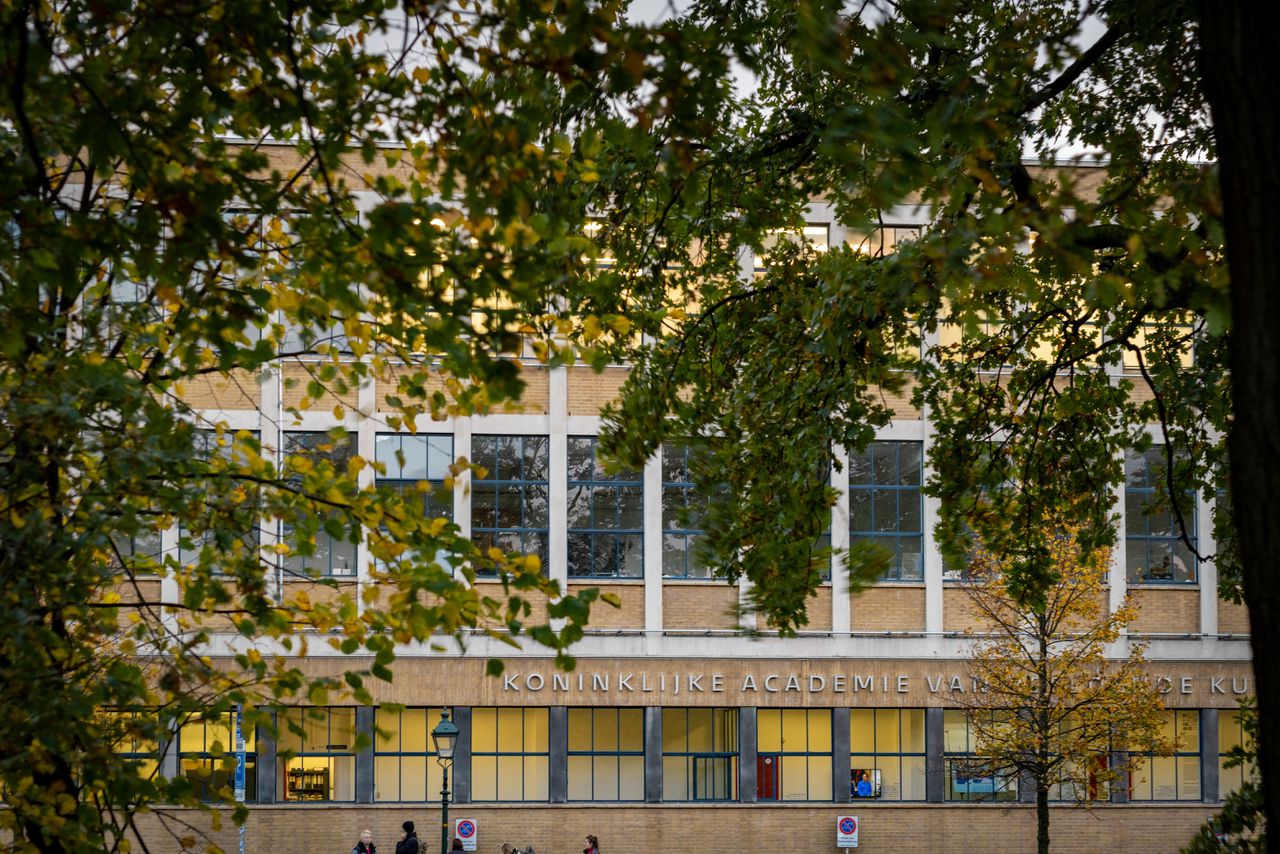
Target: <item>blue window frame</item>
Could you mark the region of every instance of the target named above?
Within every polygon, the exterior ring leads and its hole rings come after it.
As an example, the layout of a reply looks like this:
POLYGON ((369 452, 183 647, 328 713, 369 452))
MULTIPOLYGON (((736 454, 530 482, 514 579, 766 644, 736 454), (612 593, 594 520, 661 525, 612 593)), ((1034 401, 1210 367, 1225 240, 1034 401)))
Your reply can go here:
POLYGON ((575 577, 639 578, 643 576, 643 482, 641 472, 629 470, 608 474, 597 456, 597 437, 569 437, 567 458, 568 474, 568 576, 575 577))
MULTIPOLYGON (((1125 489, 1126 565, 1128 580, 1133 583, 1196 583, 1198 574, 1195 554, 1182 539, 1182 529, 1173 510, 1167 488, 1168 458, 1165 446, 1155 446, 1144 451, 1127 451, 1125 463, 1126 484, 1125 489)), ((1191 544, 1197 549, 1197 503, 1194 491, 1185 490, 1178 502, 1191 544)))
POLYGON ((446 488, 446 479, 451 477, 450 468, 454 461, 452 435, 379 433, 375 443, 375 461, 386 468, 377 474, 377 485, 397 490, 407 501, 422 502, 424 515, 430 518, 453 518, 453 492, 446 488), (424 482, 429 488, 424 491, 419 487, 424 482))
MULTIPOLYGON (((257 561, 260 542, 260 532, 256 518, 251 522, 247 531, 235 521, 234 515, 243 512, 245 507, 257 504, 257 491, 245 483, 248 500, 230 501, 227 494, 209 493, 202 516, 202 530, 192 531, 185 525, 178 525, 178 562, 184 565, 195 563, 206 546, 217 549, 220 554, 250 557, 257 561), (237 534, 237 528, 245 532, 237 534)), ((211 460, 229 461, 238 466, 246 462, 245 447, 236 448, 237 441, 249 441, 256 449, 258 433, 246 431, 240 434, 203 429, 196 431, 193 440, 193 450, 198 460, 203 462, 211 460)), ((222 569, 215 565, 215 571, 222 569)))
MULTIPOLYGON (((220 791, 227 790, 233 793, 237 760, 234 739, 237 712, 230 710, 210 719, 191 719, 180 728, 178 734, 178 748, 182 775, 188 777, 201 800, 209 801, 218 800, 220 791)), ((256 774, 256 748, 255 727, 246 724, 242 730, 245 746, 245 801, 251 803, 257 801, 256 774)))
POLYGON ((568 712, 568 753, 567 757, 568 801, 642 801, 644 797, 644 735, 643 708, 570 708, 568 712))
POLYGON ((377 708, 375 723, 374 758, 374 802, 423 802, 438 798, 442 789, 443 769, 438 763, 430 732, 441 719, 441 707, 425 708, 418 707, 393 711, 383 708, 377 708))
POLYGON ((923 581, 923 557, 922 443, 910 441, 875 441, 864 450, 850 455, 849 470, 850 542, 871 542, 886 549, 892 556, 883 580, 904 581, 923 581))
POLYGON ((472 437, 472 463, 485 469, 485 477, 472 479, 472 529, 474 541, 482 548, 497 548, 506 553, 538 555, 546 572, 548 555, 548 440, 546 436, 477 435, 472 437))
MULTIPOLYGON (((316 531, 313 542, 299 543, 292 525, 283 524, 281 530, 282 540, 292 548, 282 561, 284 572, 305 577, 310 573, 331 577, 347 577, 356 575, 357 544, 351 531, 341 538, 333 535, 323 525, 316 531)), ((284 434, 284 456, 298 456, 327 461, 336 471, 345 471, 352 454, 353 439, 349 436, 335 437, 325 432, 289 432, 284 434)), ((345 528, 346 524, 339 516, 330 516, 345 528)))
POLYGON ((736 801, 738 797, 739 754, 738 743, 738 708, 664 708, 662 713, 663 767, 663 801, 736 801))
POLYGON ((695 490, 689 467, 691 449, 685 445, 668 443, 662 446, 662 540, 663 544, 662 569, 664 578, 681 579, 711 579, 711 569, 698 557, 697 540, 703 533, 697 522, 705 510, 706 500, 695 490))

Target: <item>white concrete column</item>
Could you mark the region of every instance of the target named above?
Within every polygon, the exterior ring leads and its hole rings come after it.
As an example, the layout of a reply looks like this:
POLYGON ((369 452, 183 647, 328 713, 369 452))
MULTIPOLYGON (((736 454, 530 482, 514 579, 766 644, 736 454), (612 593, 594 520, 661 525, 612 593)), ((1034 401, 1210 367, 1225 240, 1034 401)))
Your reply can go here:
POLYGON ((662 515, 662 451, 660 447, 657 452, 647 460, 643 470, 643 526, 644 570, 644 627, 647 634, 657 634, 663 630, 662 515))
MULTIPOLYGON (((357 389, 356 422, 355 431, 356 454, 370 464, 374 461, 376 453, 376 440, 377 424, 373 417, 377 412, 375 380, 371 372, 362 378, 357 389)), ((371 558, 367 537, 363 533, 357 546, 356 564, 357 574, 357 608, 361 613, 364 608, 364 589, 369 582, 371 558)), ((366 465, 358 474, 357 484, 362 490, 374 487, 376 473, 371 465, 366 465)))
POLYGON ((833 448, 836 463, 831 472, 831 485, 838 493, 832 519, 831 542, 836 555, 832 569, 832 607, 831 624, 833 634, 849 633, 851 627, 850 610, 849 571, 847 561, 847 552, 850 542, 849 509, 849 465, 847 449, 841 446, 833 448))
MULTIPOLYGON (((938 546, 935 530, 940 514, 940 499, 924 495, 922 513, 923 538, 922 547, 922 557, 924 564, 925 596, 925 629, 927 634, 936 641, 944 632, 944 586, 942 556, 938 546)), ((934 474, 930 461, 930 455, 934 433, 929 406, 924 405, 921 416, 923 422, 922 441, 922 484, 928 485, 934 474)), ((924 334, 922 345, 926 354, 939 344, 937 331, 924 334)))
POLYGON ((549 577, 560 582, 562 590, 567 590, 567 468, 568 368, 551 368, 549 375, 549 466, 548 476, 549 526, 549 577))
MULTIPOLYGON (((258 431, 264 457, 272 458, 278 468, 281 464, 282 428, 283 414, 282 405, 282 365, 277 361, 262 372, 258 431)), ((277 602, 281 601, 283 584, 280 556, 275 554, 274 548, 280 540, 278 522, 270 518, 263 518, 260 522, 260 542, 264 563, 274 568, 274 578, 269 580, 267 587, 277 602)))
MULTIPOLYGON (((1198 576, 1200 588, 1200 634, 1206 637, 1214 637, 1219 633, 1218 618, 1218 572, 1214 561, 1211 559, 1200 562, 1198 576)), ((1213 528, 1212 517, 1216 501, 1205 501, 1201 495, 1197 498, 1197 535, 1198 549, 1201 554, 1211 556, 1217 552, 1217 546, 1213 528)))

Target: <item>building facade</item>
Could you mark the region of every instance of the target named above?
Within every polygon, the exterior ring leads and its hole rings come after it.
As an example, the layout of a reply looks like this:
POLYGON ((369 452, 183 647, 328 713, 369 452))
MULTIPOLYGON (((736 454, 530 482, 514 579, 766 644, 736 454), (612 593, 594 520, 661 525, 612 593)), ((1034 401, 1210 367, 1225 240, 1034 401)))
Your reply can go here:
MULTIPOLYGON (((573 671, 560 671, 538 647, 514 650, 477 632, 461 649, 401 648, 391 682, 370 685, 377 705, 291 710, 306 735, 248 733, 249 850, 337 850, 368 827, 389 851, 405 818, 416 821, 421 838, 438 845, 442 773, 429 733, 447 708, 461 733, 450 777, 451 817, 474 820, 481 850, 532 845, 540 853, 570 851, 590 832, 610 854, 664 850, 835 849, 837 815, 859 815, 864 850, 910 852, 962 844, 975 851, 1023 851, 1034 837, 1034 810, 1025 781, 969 775, 964 760, 973 747, 962 710, 964 696, 978 689, 965 661, 978 627, 957 573, 945 566, 932 537, 939 507, 923 494, 931 432, 928 414, 896 398, 894 420, 863 453, 839 449, 830 539, 836 549, 869 538, 895 555, 884 581, 852 598, 838 561, 809 604, 807 627, 794 638, 776 638, 743 609, 749 591, 711 578, 691 546, 699 534, 676 511, 694 502, 683 447, 668 445, 639 471, 608 475, 594 458, 601 408, 616 396, 628 369, 545 368, 524 363, 525 397, 507 412, 429 423, 416 435, 392 429, 380 403, 394 386, 377 377, 345 397, 306 401, 306 360, 288 360, 256 381, 191 386, 187 398, 213 422, 259 434, 264 446, 298 453, 339 425, 349 432, 351 444, 325 453, 354 453, 386 464, 385 482, 409 489, 432 483, 427 500, 475 540, 540 555, 548 573, 569 589, 588 584, 618 597, 620 609, 597 603, 573 671), (489 473, 443 489, 450 462, 464 455, 489 473), (490 657, 507 661, 502 676, 484 675, 490 657), (284 413, 306 404, 299 420, 284 413), (354 748, 362 732, 372 746, 354 748)), ((1252 693, 1248 624, 1243 607, 1218 600, 1216 570, 1181 547, 1168 521, 1141 509, 1158 457, 1129 454, 1126 485, 1115 496, 1124 542, 1115 555, 1107 589, 1113 607, 1132 593, 1141 610, 1116 652, 1132 640, 1146 642, 1151 674, 1164 697, 1175 756, 1149 758, 1091 812, 1073 809, 1065 791, 1053 814, 1055 851, 1177 851, 1240 779, 1240 770, 1222 768, 1224 754, 1241 739, 1237 704, 1252 693)), ((212 766, 211 743, 226 743, 231 722, 183 727, 158 760, 168 775, 212 766)), ((335 543, 317 548, 320 570, 339 587, 363 591, 370 583, 364 547, 335 543)), ((806 240, 856 244, 865 238, 842 229, 829 209, 813 205, 806 240)), ((1213 553, 1209 496, 1196 496, 1194 530, 1201 553, 1213 553)), ((278 569, 278 585, 327 595, 284 560, 278 569)), ((315 674, 343 672, 352 659, 312 655, 305 666, 315 674)), ((902 210, 889 239, 912 233, 922 222, 918 211, 902 210)), ((246 642, 229 635, 214 639, 213 654, 228 654, 246 642)), ((228 851, 237 844, 228 830, 213 834, 228 851)), ((744 276, 762 262, 746 258, 744 276)))

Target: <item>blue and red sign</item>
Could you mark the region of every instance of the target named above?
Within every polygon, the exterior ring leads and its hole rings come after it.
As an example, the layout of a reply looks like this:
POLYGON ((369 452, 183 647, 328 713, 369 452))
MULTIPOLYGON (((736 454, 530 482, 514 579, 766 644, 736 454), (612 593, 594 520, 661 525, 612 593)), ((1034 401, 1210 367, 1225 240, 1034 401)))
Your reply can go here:
POLYGON ((859 848, 859 822, 857 816, 847 815, 839 815, 837 819, 837 832, 836 847, 841 848, 859 848))
POLYGON ((472 852, 477 851, 477 825, 475 819, 465 818, 455 819, 454 828, 454 837, 461 842, 463 851, 472 852))
POLYGON ((849 816, 844 816, 839 823, 840 831, 845 834, 853 834, 857 828, 856 818, 849 816))

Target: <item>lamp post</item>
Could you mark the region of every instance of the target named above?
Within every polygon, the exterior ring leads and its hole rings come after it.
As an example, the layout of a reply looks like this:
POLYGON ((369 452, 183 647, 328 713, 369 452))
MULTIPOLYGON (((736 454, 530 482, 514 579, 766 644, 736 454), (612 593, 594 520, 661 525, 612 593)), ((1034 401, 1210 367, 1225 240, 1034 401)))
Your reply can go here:
POLYGON ((443 770, 443 781, 441 795, 442 817, 441 822, 442 854, 449 854, 449 828, 448 815, 449 793, 449 769, 453 762, 454 753, 459 735, 458 727, 449 720, 449 713, 447 709, 442 711, 440 721, 432 731, 431 735, 437 754, 437 761, 443 770))

